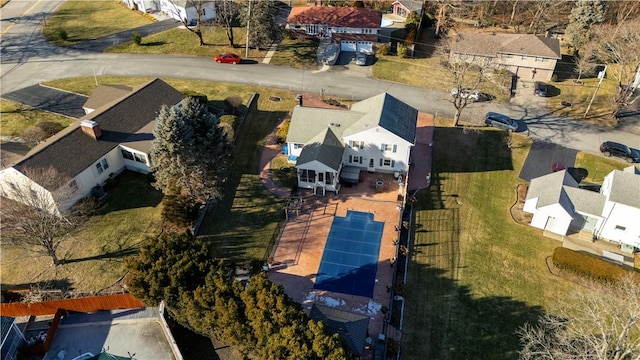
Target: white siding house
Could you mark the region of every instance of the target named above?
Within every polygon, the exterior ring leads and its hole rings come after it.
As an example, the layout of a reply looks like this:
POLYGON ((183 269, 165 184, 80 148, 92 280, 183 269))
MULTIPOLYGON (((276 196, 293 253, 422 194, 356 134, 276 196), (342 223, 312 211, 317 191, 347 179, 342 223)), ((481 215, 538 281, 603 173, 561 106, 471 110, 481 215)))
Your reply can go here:
POLYGON ((599 193, 579 188, 577 183, 566 170, 557 172, 533 179, 530 184, 523 211, 533 214, 531 226, 563 236, 570 232, 585 232, 589 234, 595 239, 601 239, 615 242, 621 245, 623 251, 631 252, 640 248, 640 189, 640 174, 634 166, 630 166, 623 171, 615 170, 607 175, 599 193))
MULTIPOLYGON (((21 184, 45 193, 54 200, 58 209, 67 208, 80 199, 96 191, 102 191, 101 186, 109 179, 126 169, 147 174, 151 165, 148 154, 153 138, 153 129, 157 114, 163 105, 172 106, 184 99, 184 95, 161 80, 156 79, 132 89, 119 99, 107 103, 99 107, 34 149, 15 164, 0 171, 0 188, 6 197, 20 201, 7 190, 21 184), (56 182, 35 178, 32 174, 36 173, 40 170, 55 171, 56 182)), ((101 101, 90 98, 87 102, 100 103, 101 101)))
POLYGON ((303 107, 294 108, 287 138, 287 154, 292 162, 296 163, 299 187, 303 188, 326 191, 339 191, 340 174, 343 167, 357 168, 363 171, 390 173, 407 173, 409 166, 409 156, 411 148, 415 143, 417 116, 417 110, 388 94, 384 93, 356 103, 348 110, 326 109, 303 107))

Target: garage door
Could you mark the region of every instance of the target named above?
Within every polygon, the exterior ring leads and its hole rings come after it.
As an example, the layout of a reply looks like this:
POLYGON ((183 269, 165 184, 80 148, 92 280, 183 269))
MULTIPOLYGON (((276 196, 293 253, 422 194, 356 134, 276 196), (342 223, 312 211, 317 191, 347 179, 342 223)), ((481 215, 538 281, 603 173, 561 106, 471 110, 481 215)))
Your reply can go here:
POLYGON ((363 52, 372 53, 372 42, 366 41, 358 41, 357 44, 357 51, 359 52, 363 52))
POLYGON ((356 41, 342 41, 341 44, 341 51, 348 51, 355 52, 357 49, 356 41))

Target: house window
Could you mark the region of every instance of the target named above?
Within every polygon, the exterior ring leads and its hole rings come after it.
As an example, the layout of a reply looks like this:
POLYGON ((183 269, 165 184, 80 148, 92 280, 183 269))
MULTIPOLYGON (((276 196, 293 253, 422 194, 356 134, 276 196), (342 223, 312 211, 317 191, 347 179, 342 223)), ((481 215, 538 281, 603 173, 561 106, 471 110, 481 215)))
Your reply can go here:
POLYGON ((74 178, 68 185, 69 190, 71 193, 75 193, 78 189, 78 186, 76 181, 74 178))
POLYGON ((123 157, 123 158, 134 161, 134 157, 133 153, 123 149, 121 149, 121 153, 123 157))
POLYGON ((315 182, 315 171, 313 170, 300 169, 300 181, 303 182, 315 182))
POLYGON ((392 151, 394 154, 397 150, 397 145, 386 144, 382 144, 381 146, 381 150, 384 152, 388 151, 392 151))
POLYGON ((304 146, 304 144, 294 143, 293 146, 294 149, 302 149, 304 146))
POLYGON ((350 146, 353 148, 359 149, 363 149, 364 147, 364 142, 362 141, 350 141, 350 146))
POLYGON ((380 159, 380 166, 390 167, 394 167, 395 163, 395 161, 391 159, 380 159))
POLYGON ((349 155, 349 163, 353 163, 362 164, 363 158, 362 156, 357 156, 349 155))
POLYGON ((98 174, 100 174, 109 167, 108 163, 106 159, 104 159, 100 162, 96 163, 96 167, 98 174))
POLYGON ((626 227, 624 226, 616 225, 615 228, 615 230, 626 231, 626 227))
POLYGON ((136 153, 134 153, 135 161, 138 162, 145 164, 147 163, 146 161, 146 157, 143 155, 136 153))
POLYGON ((202 15, 206 15, 206 11, 205 8, 202 8, 202 15))

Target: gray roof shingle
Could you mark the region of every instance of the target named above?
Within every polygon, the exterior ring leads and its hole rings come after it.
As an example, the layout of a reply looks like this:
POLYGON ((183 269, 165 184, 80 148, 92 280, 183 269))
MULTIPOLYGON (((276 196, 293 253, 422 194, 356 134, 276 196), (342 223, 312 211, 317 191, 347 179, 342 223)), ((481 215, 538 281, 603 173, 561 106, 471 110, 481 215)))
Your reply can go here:
MULTIPOLYGON (((22 172, 24 168, 47 168, 51 166, 56 170, 61 177, 72 179, 121 143, 131 139, 132 134, 136 134, 143 127, 155 119, 162 105, 173 106, 186 96, 160 79, 155 79, 133 89, 133 92, 96 110, 80 119, 97 121, 103 134, 99 139, 95 140, 82 132, 79 125, 80 121, 76 122, 35 149, 13 167, 22 172)), ((40 184, 49 190, 56 190, 49 188, 44 184, 40 184)))
POLYGON ((380 126, 410 143, 415 144, 416 129, 418 113, 416 109, 387 93, 384 93, 355 103, 351 107, 351 111, 361 112, 365 114, 357 123, 345 130, 344 135, 346 136, 360 132, 364 128, 371 128, 380 126))
POLYGON ((563 190, 567 195, 572 204, 573 208, 577 211, 588 214, 599 216, 601 216, 603 211, 606 199, 603 195, 596 192, 578 188, 574 188, 569 186, 563 186, 563 190))
POLYGON ((85 108, 96 109, 125 96, 133 91, 133 87, 122 85, 99 85, 92 93, 83 106, 85 108))
POLYGON ((565 170, 538 177, 531 180, 527 193, 526 200, 538 197, 537 208, 539 208, 559 203, 569 212, 571 205, 567 203, 568 198, 566 194, 563 190, 563 186, 577 187, 578 185, 571 175, 565 170))
POLYGON ((531 34, 496 34, 474 33, 459 33, 455 38, 452 48, 452 52, 457 53, 495 57, 499 53, 518 55, 525 55, 556 59, 561 59, 560 43, 558 39, 549 38, 538 36, 531 34))
POLYGON ((611 183, 611 189, 608 200, 610 201, 640 209, 640 176, 631 171, 626 171, 614 170, 611 175, 612 176, 611 183))
POLYGON ((316 321, 322 321, 328 329, 330 333, 338 333, 340 337, 348 343, 354 355, 361 356, 365 343, 369 321, 369 317, 365 315, 355 313, 337 309, 317 304, 313 304, 309 317, 316 321))
POLYGON ((328 128, 309 141, 302 150, 295 164, 300 165, 316 160, 332 169, 338 170, 342 160, 342 154, 344 151, 344 145, 336 135, 328 128))

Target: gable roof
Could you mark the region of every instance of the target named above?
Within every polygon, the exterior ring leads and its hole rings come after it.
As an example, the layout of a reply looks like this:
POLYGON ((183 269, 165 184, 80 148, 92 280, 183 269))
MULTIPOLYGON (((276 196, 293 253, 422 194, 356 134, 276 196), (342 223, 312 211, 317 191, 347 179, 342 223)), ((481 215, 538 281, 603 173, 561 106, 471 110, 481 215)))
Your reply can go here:
POLYGON ((365 343, 369 321, 369 317, 364 315, 345 311, 317 304, 314 304, 310 311, 309 317, 316 321, 322 321, 330 333, 338 333, 341 338, 348 343, 354 355, 361 356, 365 343))
POLYGON ((326 25, 334 27, 361 28, 381 28, 382 13, 376 10, 364 8, 346 7, 338 7, 319 6, 315 7, 293 7, 287 19, 287 24, 309 24, 326 25))
POLYGON ((296 165, 301 165, 315 160, 333 169, 338 170, 342 160, 342 155, 344 151, 344 145, 336 135, 328 128, 327 128, 309 141, 309 143, 304 146, 297 160, 296 165))
POLYGON ((356 103, 351 106, 351 110, 366 113, 358 122, 347 129, 344 133, 345 137, 359 132, 367 128, 372 128, 376 126, 380 126, 408 142, 414 145, 415 141, 418 112, 416 109, 387 93, 384 93, 356 103))
POLYGON ((565 170, 556 172, 542 176, 531 180, 527 194, 526 200, 538 198, 536 206, 538 208, 560 203, 567 212, 572 212, 571 205, 568 197, 566 193, 563 189, 564 186, 577 187, 578 185, 574 178, 565 170))
POLYGON ((109 103, 113 101, 121 98, 132 92, 133 88, 129 86, 121 85, 99 85, 92 93, 83 106, 85 108, 96 109, 109 103))
POLYGON ((400 4, 407 9, 413 12, 413 11, 417 11, 421 10, 423 5, 423 1, 413 0, 397 0, 392 3, 392 5, 393 5, 397 3, 400 4))
POLYGON ((634 169, 630 169, 629 171, 614 170, 606 176, 611 178, 610 190, 608 196, 608 201, 610 201, 640 209, 640 175, 635 173, 634 169))
POLYGON ((287 142, 307 144, 315 137, 325 129, 330 127, 338 138, 342 137, 344 130, 360 119, 364 115, 363 113, 339 109, 327 109, 297 106, 293 110, 291 118, 289 130, 287 134, 287 142))
POLYGON ((603 212, 606 198, 601 194, 585 189, 575 188, 568 186, 563 186, 563 190, 567 195, 571 203, 574 210, 579 212, 597 216, 601 216, 603 212))
POLYGON ((465 54, 496 57, 495 56, 500 53, 518 55, 525 55, 557 59, 561 59, 560 44, 558 39, 549 38, 538 36, 531 34, 505 34, 467 33, 460 33, 456 35, 452 48, 452 52, 465 54))
MULTIPOLYGON (((13 167, 19 171, 26 168, 45 168, 52 166, 61 177, 71 179, 89 167, 114 148, 134 134, 150 122, 154 120, 163 105, 172 106, 181 101, 186 96, 160 79, 156 79, 134 88, 130 94, 105 105, 84 117, 36 148, 13 167), (81 120, 92 120, 98 123, 103 135, 97 141, 83 133, 80 127, 81 120)), ((55 189, 46 188, 51 191, 55 189)))

